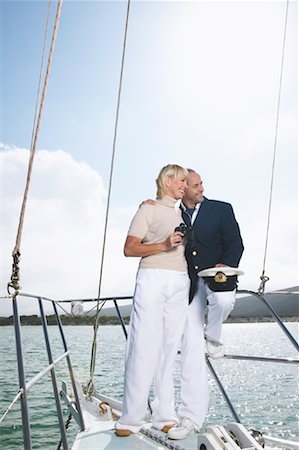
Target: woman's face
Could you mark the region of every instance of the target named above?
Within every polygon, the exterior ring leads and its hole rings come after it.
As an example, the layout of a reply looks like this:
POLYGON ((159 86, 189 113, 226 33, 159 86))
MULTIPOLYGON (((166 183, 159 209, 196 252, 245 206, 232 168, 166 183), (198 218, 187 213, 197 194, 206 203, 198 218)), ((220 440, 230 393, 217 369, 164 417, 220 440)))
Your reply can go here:
POLYGON ((173 177, 167 177, 166 182, 166 195, 178 200, 183 198, 187 188, 187 180, 185 175, 183 171, 180 171, 177 178, 173 177))

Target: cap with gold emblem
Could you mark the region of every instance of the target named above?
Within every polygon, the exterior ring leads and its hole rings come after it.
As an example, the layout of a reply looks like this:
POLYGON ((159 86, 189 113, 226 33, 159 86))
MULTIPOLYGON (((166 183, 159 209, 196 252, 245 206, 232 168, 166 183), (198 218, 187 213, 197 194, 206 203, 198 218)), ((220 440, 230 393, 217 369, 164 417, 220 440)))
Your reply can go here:
POLYGON ((207 284, 209 288, 213 291, 231 291, 236 289, 237 283, 237 276, 245 273, 237 268, 232 267, 228 266, 224 266, 222 267, 214 267, 206 269, 199 271, 197 275, 203 278, 207 284))

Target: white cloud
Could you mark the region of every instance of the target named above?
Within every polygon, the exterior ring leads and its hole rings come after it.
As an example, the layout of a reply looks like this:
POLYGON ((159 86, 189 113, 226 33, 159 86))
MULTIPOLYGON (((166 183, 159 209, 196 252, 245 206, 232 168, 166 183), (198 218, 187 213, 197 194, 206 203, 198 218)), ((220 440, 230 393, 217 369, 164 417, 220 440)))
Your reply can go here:
MULTIPOLYGON (((101 176, 84 163, 75 161, 70 155, 61 150, 53 151, 41 150, 37 152, 34 164, 21 245, 21 258, 20 269, 22 292, 35 294, 53 298, 78 298, 97 297, 98 290, 104 221, 107 195, 101 176)), ((25 149, 11 148, 2 145, 1 183, 3 188, 2 197, 2 234, 1 295, 6 295, 6 286, 11 276, 12 252, 14 247, 27 170, 29 151, 25 149)), ((118 220, 111 218, 115 228, 108 232, 102 287, 102 295, 122 294, 126 287, 128 295, 132 292, 134 277, 131 278, 121 271, 122 251, 123 243, 128 225, 127 214, 125 210, 117 213, 118 220)))

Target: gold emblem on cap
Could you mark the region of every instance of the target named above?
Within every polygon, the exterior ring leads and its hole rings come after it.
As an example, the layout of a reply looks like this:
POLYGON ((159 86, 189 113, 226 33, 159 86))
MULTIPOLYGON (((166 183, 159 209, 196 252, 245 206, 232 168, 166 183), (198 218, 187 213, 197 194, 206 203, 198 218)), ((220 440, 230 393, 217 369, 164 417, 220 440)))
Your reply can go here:
POLYGON ((217 272, 215 276, 214 277, 214 281, 218 283, 224 283, 226 282, 228 277, 222 272, 217 272))

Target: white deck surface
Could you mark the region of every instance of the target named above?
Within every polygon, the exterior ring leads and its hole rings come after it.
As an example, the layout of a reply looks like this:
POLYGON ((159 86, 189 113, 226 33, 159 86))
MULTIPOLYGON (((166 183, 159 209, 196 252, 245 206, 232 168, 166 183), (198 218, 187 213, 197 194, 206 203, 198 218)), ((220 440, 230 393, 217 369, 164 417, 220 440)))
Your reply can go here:
POLYGON ((115 400, 98 394, 96 399, 94 397, 92 402, 86 400, 78 384, 80 401, 84 419, 86 430, 78 434, 71 450, 116 450, 120 449, 125 450, 149 450, 153 449, 160 450, 165 450, 166 446, 159 443, 159 439, 166 441, 178 450, 196 450, 197 440, 198 435, 194 433, 183 440, 177 441, 173 441, 166 438, 166 434, 152 428, 150 421, 143 427, 156 437, 155 441, 141 433, 133 434, 128 437, 119 437, 115 435, 115 420, 112 419, 109 410, 107 414, 99 414, 99 404, 104 401, 110 404, 114 413, 120 415, 121 403, 115 400))
MULTIPOLYGON (((203 447, 209 450, 223 450, 227 449, 234 450, 239 450, 240 448, 236 443, 231 441, 231 436, 225 435, 228 432, 222 427, 211 427, 214 429, 222 429, 223 434, 218 438, 214 437, 210 442, 212 431, 204 428, 200 433, 192 433, 186 439, 180 440, 172 440, 168 439, 166 434, 153 428, 150 421, 144 425, 143 431, 126 437, 119 437, 115 435, 115 415, 119 417, 121 408, 121 402, 98 394, 91 401, 86 399, 79 385, 78 384, 79 395, 85 426, 85 431, 78 433, 71 450, 149 450, 153 449, 160 450, 164 450, 167 448, 173 450, 198 450, 203 447), (207 433, 210 437, 207 443, 207 433), (200 446, 203 442, 207 446, 200 446), (227 439, 232 443, 230 444, 225 440, 227 439), (146 433, 151 434, 150 438, 146 433), (212 440, 215 444, 211 445, 212 440)), ((249 449, 264 450, 252 437, 242 425, 233 423, 228 425, 230 432, 237 434, 239 445, 244 449, 249 449), (239 428, 242 427, 243 431, 239 428)), ((284 448, 299 449, 299 443, 280 440, 277 442, 271 442, 276 450, 284 448)), ((265 450, 269 448, 266 441, 265 450)))
MULTIPOLYGON (((79 433, 71 450, 91 450, 95 449, 100 450, 143 450, 148 450, 152 449, 161 450, 165 450, 166 447, 145 436, 141 433, 135 434, 128 437, 117 437, 114 432, 114 423, 112 420, 109 425, 107 422, 107 428, 104 432, 103 428, 97 431, 95 429, 88 431, 79 433)), ((180 441, 173 441, 167 440, 170 443, 179 450, 184 449, 196 450, 197 435, 193 434, 184 440, 180 441)), ((161 435, 159 436, 166 441, 166 436, 164 433, 160 433, 156 430, 151 430, 157 435, 161 435)))

